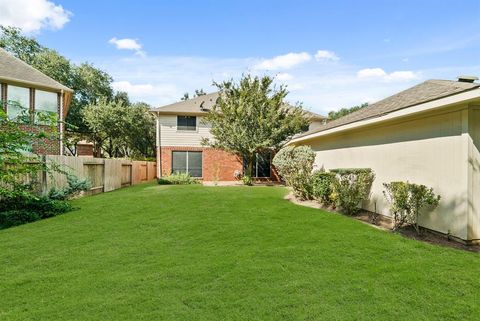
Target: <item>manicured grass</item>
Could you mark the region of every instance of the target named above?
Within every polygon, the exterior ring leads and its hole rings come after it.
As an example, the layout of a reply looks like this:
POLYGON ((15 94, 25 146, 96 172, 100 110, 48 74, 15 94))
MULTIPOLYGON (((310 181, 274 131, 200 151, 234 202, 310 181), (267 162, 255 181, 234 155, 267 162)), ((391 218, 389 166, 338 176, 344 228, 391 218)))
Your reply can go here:
POLYGON ((378 230, 346 217, 292 204, 282 199, 287 190, 277 187, 235 187, 161 186, 148 184, 78 200, 73 203, 82 209, 61 216, 18 227, 0 231, 0 320, 441 320, 474 320, 480 317, 480 255, 421 243, 378 230))

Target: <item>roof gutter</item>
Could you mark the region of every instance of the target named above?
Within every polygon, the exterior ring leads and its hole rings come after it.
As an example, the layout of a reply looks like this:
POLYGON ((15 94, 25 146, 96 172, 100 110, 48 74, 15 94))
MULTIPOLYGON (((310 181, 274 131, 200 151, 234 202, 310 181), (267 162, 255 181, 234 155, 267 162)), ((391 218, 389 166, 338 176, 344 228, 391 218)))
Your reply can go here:
POLYGON ((10 82, 18 84, 23 84, 29 86, 33 86, 39 89, 48 89, 53 90, 57 92, 68 91, 73 93, 73 90, 65 86, 60 87, 54 87, 50 86, 40 83, 22 80, 20 79, 13 78, 2 76, 0 76, 0 80, 8 82, 10 82))
POLYGON ((300 137, 294 138, 286 144, 289 145, 325 136, 330 135, 348 130, 356 129, 367 126, 398 118, 409 116, 443 107, 446 107, 460 103, 466 103, 480 99, 480 88, 476 88, 465 92, 431 101, 416 105, 380 116, 359 121, 343 125, 322 131, 314 132, 300 137))

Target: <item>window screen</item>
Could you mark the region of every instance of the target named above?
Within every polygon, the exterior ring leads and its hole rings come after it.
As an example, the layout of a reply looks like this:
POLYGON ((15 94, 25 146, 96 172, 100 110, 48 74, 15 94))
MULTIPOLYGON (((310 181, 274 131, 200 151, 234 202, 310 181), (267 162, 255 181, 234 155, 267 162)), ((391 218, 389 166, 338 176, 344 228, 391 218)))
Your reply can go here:
POLYGON ((202 177, 202 152, 192 151, 172 151, 172 173, 189 173, 193 177, 202 177))
POLYGON ((10 119, 15 119, 21 117, 28 116, 29 111, 30 93, 30 89, 28 88, 8 85, 7 90, 7 114, 10 119))
POLYGON ((190 130, 195 131, 196 129, 196 117, 194 116, 177 116, 177 130, 190 130))

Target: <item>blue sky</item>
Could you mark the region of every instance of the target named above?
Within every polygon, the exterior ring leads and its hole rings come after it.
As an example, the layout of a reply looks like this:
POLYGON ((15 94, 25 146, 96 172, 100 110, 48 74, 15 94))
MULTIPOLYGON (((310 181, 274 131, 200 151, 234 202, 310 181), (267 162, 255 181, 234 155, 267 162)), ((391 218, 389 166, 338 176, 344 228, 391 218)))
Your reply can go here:
POLYGON ((212 80, 220 81, 231 77, 238 78, 242 73, 267 74, 277 77, 277 82, 288 85, 290 102, 301 101, 309 109, 320 113, 365 102, 373 102, 429 78, 453 79, 460 74, 480 75, 480 0, 438 1, 196 1, 116 1, 0 0, 0 23, 21 26, 28 33, 36 36, 40 42, 58 51, 76 62, 89 61, 113 75, 115 88, 128 91, 134 100, 142 100, 156 106, 177 101, 184 92, 200 88, 212 91, 212 80))

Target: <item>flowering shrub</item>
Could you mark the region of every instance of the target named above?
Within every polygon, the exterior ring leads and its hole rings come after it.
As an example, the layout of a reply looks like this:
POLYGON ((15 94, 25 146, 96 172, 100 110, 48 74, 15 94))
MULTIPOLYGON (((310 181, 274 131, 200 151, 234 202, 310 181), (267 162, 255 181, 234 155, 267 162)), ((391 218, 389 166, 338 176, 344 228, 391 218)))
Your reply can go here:
POLYGON ((433 188, 429 188, 424 185, 420 185, 407 182, 391 182, 382 184, 385 188, 383 193, 388 202, 391 204, 390 210, 393 215, 394 223, 393 229, 395 230, 407 224, 412 224, 417 232, 418 234, 420 232, 418 224, 419 215, 422 210, 428 207, 432 209, 438 206, 440 200, 440 196, 434 193, 433 188))
POLYGON ((276 169, 287 185, 292 187, 294 192, 297 197, 304 200, 313 198, 312 185, 312 173, 315 156, 314 151, 308 146, 302 146, 296 147, 288 146, 281 149, 275 156, 272 162, 276 169))

